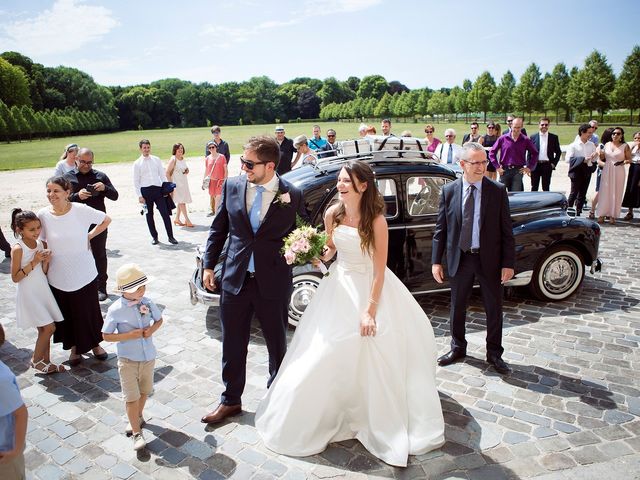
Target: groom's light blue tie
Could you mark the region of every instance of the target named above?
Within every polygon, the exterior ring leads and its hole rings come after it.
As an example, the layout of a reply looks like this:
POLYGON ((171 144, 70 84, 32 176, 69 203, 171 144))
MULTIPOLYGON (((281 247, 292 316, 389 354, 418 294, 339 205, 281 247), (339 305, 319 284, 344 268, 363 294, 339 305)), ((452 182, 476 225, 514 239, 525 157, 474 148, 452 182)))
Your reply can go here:
MULTIPOLYGON (((262 205, 262 194, 265 189, 263 186, 258 185, 256 188, 256 195, 253 203, 249 213, 249 217, 251 226, 255 235, 260 225, 260 220, 262 205)), ((252 253, 249 264, 248 269, 249 272, 255 272, 254 257, 253 253, 252 253)))

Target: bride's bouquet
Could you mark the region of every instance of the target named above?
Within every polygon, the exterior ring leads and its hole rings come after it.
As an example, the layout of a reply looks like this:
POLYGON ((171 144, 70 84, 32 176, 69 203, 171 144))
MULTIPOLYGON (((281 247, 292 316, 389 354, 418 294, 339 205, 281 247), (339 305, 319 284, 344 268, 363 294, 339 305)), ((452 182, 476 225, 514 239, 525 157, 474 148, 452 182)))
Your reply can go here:
POLYGON ((298 217, 296 221, 298 227, 293 231, 284 239, 283 254, 286 262, 290 265, 304 265, 311 262, 315 259, 319 260, 317 263, 323 275, 327 273, 326 267, 319 259, 326 244, 328 235, 324 232, 319 232, 317 228, 306 224, 298 217))

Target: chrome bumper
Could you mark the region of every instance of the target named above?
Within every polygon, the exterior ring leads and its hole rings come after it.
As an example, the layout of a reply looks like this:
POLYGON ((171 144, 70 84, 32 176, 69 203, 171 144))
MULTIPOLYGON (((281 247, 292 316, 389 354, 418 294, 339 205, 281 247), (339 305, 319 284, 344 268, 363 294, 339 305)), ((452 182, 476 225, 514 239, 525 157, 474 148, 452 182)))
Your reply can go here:
POLYGON ((516 274, 513 278, 506 282, 505 282, 504 286, 509 287, 525 286, 530 284, 532 277, 533 273, 532 269, 528 271, 524 271, 516 274))
POLYGON ((194 305, 201 303, 207 306, 220 306, 220 295, 215 293, 208 292, 200 286, 199 275, 199 269, 195 269, 193 274, 189 282, 191 303, 194 305))
POLYGON ((599 258, 595 258, 597 259, 591 264, 590 273, 593 274, 596 272, 600 272, 602 268, 602 263, 600 259, 599 258))

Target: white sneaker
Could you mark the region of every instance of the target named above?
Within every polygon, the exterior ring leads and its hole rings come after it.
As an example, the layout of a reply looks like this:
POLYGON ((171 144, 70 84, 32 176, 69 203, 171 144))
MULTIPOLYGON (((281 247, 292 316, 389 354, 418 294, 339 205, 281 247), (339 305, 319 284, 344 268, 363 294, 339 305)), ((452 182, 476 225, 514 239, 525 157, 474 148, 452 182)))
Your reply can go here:
MULTIPOLYGON (((131 436, 133 434, 133 430, 131 424, 128 422, 125 428, 125 432, 127 436, 131 436)), ((142 416, 140 416, 140 427, 142 428, 146 423, 146 422, 142 416)))
POLYGON ((133 434, 133 449, 137 451, 142 449, 146 447, 147 444, 141 431, 140 433, 133 434))

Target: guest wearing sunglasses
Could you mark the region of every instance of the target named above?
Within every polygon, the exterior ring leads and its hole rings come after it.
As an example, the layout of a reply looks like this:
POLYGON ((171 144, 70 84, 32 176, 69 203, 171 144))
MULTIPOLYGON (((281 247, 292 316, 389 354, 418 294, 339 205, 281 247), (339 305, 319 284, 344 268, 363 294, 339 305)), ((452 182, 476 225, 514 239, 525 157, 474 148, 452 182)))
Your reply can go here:
POLYGON ((537 166, 531 173, 531 191, 538 191, 540 180, 542 180, 542 191, 549 191, 552 173, 560 159, 562 153, 558 136, 548 132, 550 120, 546 117, 542 117, 539 122, 539 132, 531 136, 531 140, 539 153, 537 166))
POLYGON ((605 145, 603 149, 599 151, 599 165, 603 167, 598 201, 596 209, 596 214, 598 218, 598 223, 603 223, 605 218, 609 218, 611 224, 616 224, 616 218, 620 216, 625 187, 625 170, 624 165, 631 162, 631 150, 624 137, 624 130, 620 127, 615 127, 612 136, 612 140, 605 145))
POLYGON ((427 144, 427 150, 432 153, 434 153, 436 149, 441 143, 439 139, 434 136, 435 131, 435 127, 430 124, 426 124, 424 130, 426 135, 425 140, 427 144))
POLYGON ((224 183, 221 203, 211 226, 203 260, 203 282, 205 287, 213 291, 218 287, 222 290, 220 313, 222 328, 222 378, 225 388, 217 408, 202 418, 202 423, 215 424, 241 412, 241 399, 245 384, 247 347, 249 342, 251 322, 254 315, 259 319, 269 354, 269 386, 275 377, 287 347, 286 333, 288 304, 292 289, 292 267, 287 264, 281 253, 285 238, 296 228, 296 217, 308 218, 300 190, 276 174, 280 156, 280 147, 273 137, 257 136, 249 139, 240 158, 243 175, 231 177, 224 183), (228 238, 221 285, 216 285, 214 270, 228 238))
POLYGON ((208 192, 210 196, 210 204, 211 212, 206 216, 213 216, 217 212, 221 199, 223 183, 227 176, 227 158, 218 152, 218 146, 214 141, 210 141, 207 145, 209 153, 205 159, 205 170, 204 175, 210 179, 208 188, 208 192))
POLYGON ((446 164, 458 164, 461 158, 462 152, 462 147, 455 143, 456 133, 454 129, 450 128, 445 130, 445 142, 440 144, 434 153, 440 158, 440 162, 446 164))
MULTIPOLYGON (((487 123, 487 133, 481 138, 484 140, 480 143, 486 148, 490 149, 496 142, 500 135, 499 125, 493 122, 487 123)), ((488 161, 486 170, 484 175, 493 180, 497 180, 497 174, 495 166, 489 161, 488 161)), ((486 150, 487 156, 487 160, 489 160, 489 152, 490 151, 486 150)))

